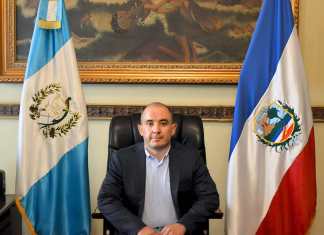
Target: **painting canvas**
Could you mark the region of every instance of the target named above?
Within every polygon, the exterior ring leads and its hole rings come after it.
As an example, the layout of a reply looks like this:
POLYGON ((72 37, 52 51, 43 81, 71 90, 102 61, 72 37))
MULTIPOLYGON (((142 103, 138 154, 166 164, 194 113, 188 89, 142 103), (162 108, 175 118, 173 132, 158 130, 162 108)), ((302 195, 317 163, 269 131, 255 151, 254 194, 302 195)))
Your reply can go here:
MULTIPOLYGON (((129 62, 138 61, 153 62, 189 62, 208 63, 231 62, 242 62, 249 40, 254 29, 261 2, 260 0, 67 0, 66 4, 78 60, 83 61, 91 61, 96 60, 129 62)), ((31 38, 34 17, 35 17, 38 0, 18 0, 16 13, 17 25, 17 59, 22 60, 26 59, 31 38)))
MULTIPOLYGON (((82 82, 91 83, 141 83, 204 84, 237 83, 242 63, 250 39, 255 27, 262 0, 65 0, 68 15, 82 82)), ((34 25, 34 21, 39 0, 4 0, 0 6, 0 11, 2 15, 0 27, 2 32, 1 37, 3 47, 0 51, 3 61, 0 65, 0 82, 21 82, 23 77, 34 25)), ((298 0, 292 0, 296 23, 298 29, 298 0)))

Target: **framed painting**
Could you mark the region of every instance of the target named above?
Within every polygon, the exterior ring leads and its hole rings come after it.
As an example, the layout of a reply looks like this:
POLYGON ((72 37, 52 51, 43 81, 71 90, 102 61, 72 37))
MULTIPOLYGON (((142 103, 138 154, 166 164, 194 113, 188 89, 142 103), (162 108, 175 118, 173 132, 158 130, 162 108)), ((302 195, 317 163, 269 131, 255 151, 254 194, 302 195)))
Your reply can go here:
MULTIPOLYGON (((191 84, 223 84, 236 83, 238 78, 244 56, 251 36, 254 30, 262 0, 219 0, 215 1, 197 0, 67 0, 66 5, 68 14, 82 82, 89 83, 146 83, 191 84)), ((33 26, 39 0, 4 0, 0 2, 1 22, 1 41, 0 82, 21 82, 24 72, 33 30, 33 26)), ((292 0, 295 18, 298 28, 298 16, 299 0, 292 0)))

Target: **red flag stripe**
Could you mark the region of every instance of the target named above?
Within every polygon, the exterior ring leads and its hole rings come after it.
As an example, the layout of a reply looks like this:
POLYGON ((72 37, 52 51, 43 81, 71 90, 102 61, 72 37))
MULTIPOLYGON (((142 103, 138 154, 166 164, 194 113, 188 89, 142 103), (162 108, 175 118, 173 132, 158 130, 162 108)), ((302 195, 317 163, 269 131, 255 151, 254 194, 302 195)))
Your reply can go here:
POLYGON ((270 207, 265 217, 259 227, 256 233, 258 235, 304 235, 307 231, 315 214, 316 202, 316 183, 315 160, 314 130, 312 129, 308 141, 303 150, 295 160, 284 176, 274 197, 270 205, 270 207))

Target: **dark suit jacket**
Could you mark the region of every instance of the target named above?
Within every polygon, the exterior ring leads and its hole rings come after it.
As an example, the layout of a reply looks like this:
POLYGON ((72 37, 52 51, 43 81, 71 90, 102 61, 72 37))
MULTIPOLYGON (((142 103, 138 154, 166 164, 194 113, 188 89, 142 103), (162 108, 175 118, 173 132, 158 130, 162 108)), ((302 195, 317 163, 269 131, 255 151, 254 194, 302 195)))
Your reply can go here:
MULTIPOLYGON (((143 142, 115 152, 110 161, 109 170, 102 184, 98 197, 98 207, 106 219, 122 234, 135 234, 145 226, 141 218, 143 213, 145 196, 146 158, 143 142)), ((219 199, 215 184, 209 174, 208 170, 198 152, 178 143, 172 143, 169 155, 169 162, 170 184, 172 197, 179 223, 183 224, 187 230, 187 234, 199 234, 198 231, 201 224, 205 223, 212 214, 219 206, 219 199)))

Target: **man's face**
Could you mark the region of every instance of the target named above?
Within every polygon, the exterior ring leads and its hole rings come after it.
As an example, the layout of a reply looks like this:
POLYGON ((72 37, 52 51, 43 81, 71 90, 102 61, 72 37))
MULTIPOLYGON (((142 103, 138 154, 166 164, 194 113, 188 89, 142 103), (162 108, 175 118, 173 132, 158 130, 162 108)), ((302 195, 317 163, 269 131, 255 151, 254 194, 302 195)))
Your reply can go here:
POLYGON ((176 124, 172 123, 171 115, 168 109, 162 106, 148 106, 144 111, 142 115, 141 123, 138 127, 140 133, 144 140, 144 144, 147 149, 153 151, 162 151, 169 146, 172 137, 175 133, 176 128, 176 124))

